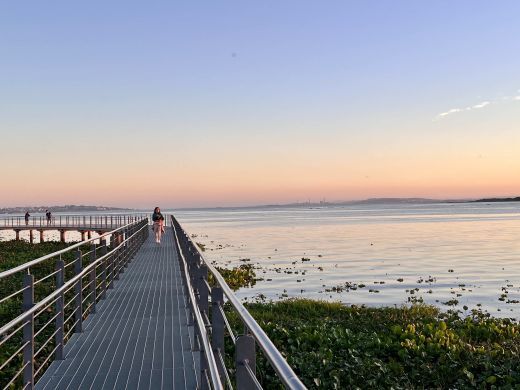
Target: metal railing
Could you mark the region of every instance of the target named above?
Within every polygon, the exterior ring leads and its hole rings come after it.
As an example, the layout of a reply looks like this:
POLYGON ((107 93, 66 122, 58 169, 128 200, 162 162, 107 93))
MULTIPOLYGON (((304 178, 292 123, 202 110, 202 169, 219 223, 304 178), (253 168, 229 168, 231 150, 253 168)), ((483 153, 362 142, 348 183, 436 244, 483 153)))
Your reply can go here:
POLYGON ((16 216, 0 217, 0 227, 16 229, 58 228, 67 228, 88 229, 92 230, 99 229, 114 229, 143 219, 144 214, 115 214, 113 215, 52 215, 49 220, 45 215, 31 216, 27 219, 23 216, 16 216))
POLYGON ((87 240, 0 273, 0 317, 2 321, 0 332, 0 387, 4 389, 13 388, 32 389, 52 360, 62 360, 64 356, 64 347, 72 334, 82 332, 82 322, 92 313, 96 312, 96 303, 105 298, 107 290, 113 288, 114 284, 149 234, 148 219, 143 215, 139 220, 135 220, 98 237, 87 240))
POLYGON ((188 294, 190 313, 190 322, 195 328, 195 344, 200 350, 200 381, 202 389, 215 388, 213 389, 233 388, 233 382, 230 376, 230 372, 225 364, 225 337, 226 331, 235 348, 235 355, 233 371, 235 372, 235 386, 239 389, 263 388, 256 375, 256 344, 274 370, 285 387, 291 389, 302 389, 306 388, 294 372, 282 355, 259 325, 235 295, 218 271, 204 258, 188 234, 181 226, 174 216, 170 216, 174 234, 174 238, 178 251, 186 287, 188 294), (236 312, 244 327, 244 334, 235 334, 226 316, 224 308, 224 296, 236 312), (213 285, 208 284, 208 276, 210 272, 214 281, 213 285))

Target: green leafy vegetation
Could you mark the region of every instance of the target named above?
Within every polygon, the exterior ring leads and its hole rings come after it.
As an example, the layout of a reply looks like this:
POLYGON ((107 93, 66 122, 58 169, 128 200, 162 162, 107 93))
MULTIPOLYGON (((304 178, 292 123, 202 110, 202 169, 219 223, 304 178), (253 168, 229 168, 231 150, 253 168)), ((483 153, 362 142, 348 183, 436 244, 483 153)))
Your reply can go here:
MULTIPOLYGON (((54 241, 50 241, 36 244, 31 244, 23 240, 16 241, 15 239, 10 241, 0 241, 0 271, 4 271, 14 267, 56 251, 66 248, 71 243, 63 243, 54 241)), ((3 283, 1 287, 5 287, 3 283)))
MULTIPOLYGON (((0 272, 65 248, 72 244, 51 241, 35 244, 31 244, 25 241, 13 241, 0 242, 0 272)), ((53 258, 44 261, 35 266, 31 267, 30 271, 35 280, 34 297, 36 303, 53 291, 56 287, 55 276, 42 280, 46 276, 54 272, 57 258, 53 258)), ((53 323, 41 331, 35 338, 35 352, 44 347, 34 361, 36 371, 53 350, 55 346, 54 339, 45 345, 46 341, 51 337, 55 329, 53 323)), ((0 324, 3 325, 22 314, 22 294, 18 295, 0 304, 0 324)), ((0 285, 0 299, 4 298, 22 288, 24 271, 2 279, 0 285)), ((0 347, 0 366, 22 345, 22 331, 18 332, 0 347)), ((0 373, 0 385, 2 389, 18 371, 22 365, 22 353, 18 353, 16 357, 0 373)), ((51 305, 35 318, 35 332, 42 328, 55 314, 54 305, 51 305)), ((62 255, 61 258, 67 265, 74 261, 77 252, 73 250, 62 255)), ((74 266, 68 266, 65 270, 65 281, 71 278, 74 274, 74 266)), ((66 303, 74 297, 74 288, 63 296, 66 303)), ((73 304, 65 309, 65 318, 72 314, 73 304)), ((65 333, 69 331, 73 321, 69 321, 64 328, 65 333)), ((88 256, 83 258, 83 266, 90 264, 88 256)), ((17 388, 22 384, 18 380, 10 387, 17 388)), ((81 248, 85 254, 90 248, 81 248)), ((53 358, 45 365, 48 366, 53 358)), ((43 368, 39 374, 43 373, 43 368)), ((85 278, 84 283, 88 282, 85 278)))
MULTIPOLYGON (((395 308, 371 308, 300 299, 274 302, 247 303, 246 307, 286 358, 297 374, 308 388, 392 388, 396 389, 433 388, 487 388, 520 389, 520 325, 516 320, 494 318, 477 310, 471 311, 469 316, 461 318, 456 311, 441 312, 439 308, 423 305, 395 308)), ((33 244, 21 241, 0 242, 0 270, 5 270, 52 252, 65 248, 67 244, 52 242, 33 244)), ((233 290, 253 285, 257 280, 253 264, 243 264, 233 268, 216 267, 233 290)), ((257 372, 264 388, 283 388, 267 361, 258 353, 257 372)), ((21 313, 21 296, 0 304, 0 316, 2 325, 21 313)), ((1 281, 0 299, 21 288, 21 275, 1 281)), ((1 347, 0 364, 21 346, 21 332, 1 347)), ((0 373, 0 384, 5 384, 19 369, 22 357, 20 353, 12 363, 0 373)), ((54 271, 55 258, 30 269, 36 280, 54 271)), ((35 300, 39 300, 55 287, 54 278, 50 278, 36 285, 35 300)), ((231 324, 237 334, 243 333, 243 326, 233 310, 226 306, 231 324)), ((35 329, 40 328, 55 312, 51 308, 38 317, 35 329)), ((54 330, 50 325, 36 340, 37 350, 54 330)), ((53 342, 44 348, 36 363, 36 368, 55 346, 53 342)), ((226 342, 226 360, 230 362, 234 353, 232 342, 226 342)), ((73 261, 75 253, 71 252, 62 257, 67 264, 73 261)), ((66 280, 73 275, 72 267, 67 267, 66 280)), ((72 291, 65 297, 66 301, 72 297, 72 291)))
MULTIPOLYGON (((493 318, 474 310, 470 316, 461 319, 456 312, 442 313, 438 308, 424 305, 396 308, 384 308, 348 307, 341 304, 301 299, 264 303, 246 303, 247 308, 286 358, 297 374, 309 388, 391 388, 396 389, 425 388, 499 388, 520 389, 520 323, 511 320, 493 318)), ((258 354, 257 369, 264 386, 268 388, 282 388, 266 360, 258 354)), ((230 318, 237 332, 241 332, 240 321, 232 310, 228 308, 230 318)), ((231 344, 227 353, 233 353, 231 344)))
MULTIPOLYGON (((215 267, 218 271, 223 277, 230 288, 234 291, 238 290, 240 288, 253 286, 259 280, 256 275, 253 265, 249 264, 242 264, 233 268, 215 267)), ((213 282, 213 278, 211 274, 209 276, 209 283, 212 284, 213 282)))

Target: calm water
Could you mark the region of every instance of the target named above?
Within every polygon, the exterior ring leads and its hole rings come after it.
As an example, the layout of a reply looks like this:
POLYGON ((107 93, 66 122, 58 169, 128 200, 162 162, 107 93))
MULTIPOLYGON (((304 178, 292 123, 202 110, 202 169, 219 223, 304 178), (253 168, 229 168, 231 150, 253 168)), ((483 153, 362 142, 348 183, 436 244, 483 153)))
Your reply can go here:
MULTIPOLYGON (((479 307, 497 316, 520 318, 520 260, 520 203, 495 204, 375 205, 307 209, 301 208, 184 210, 174 212, 188 232, 198 235, 194 240, 206 245, 205 257, 223 267, 244 264, 243 259, 257 267, 257 276, 264 279, 251 288, 245 288, 237 293, 243 298, 251 299, 263 293, 267 298, 306 297, 339 301, 349 304, 363 304, 375 306, 404 304, 416 300, 437 305, 445 309, 454 308, 464 311, 479 307)), ((0 240, 14 239, 14 232, 0 232, 0 240)), ((45 239, 59 240, 58 232, 48 232, 45 239)), ((66 240, 79 240, 80 234, 70 231, 66 240)), ((28 233, 22 233, 22 238, 28 238, 28 233)))
POLYGON ((264 279, 251 288, 242 289, 239 293, 241 297, 250 299, 261 294, 273 299, 289 297, 306 297, 341 301, 348 304, 385 305, 400 305, 416 299, 445 308, 456 308, 461 310, 479 308, 498 316, 520 318, 520 260, 520 203, 502 203, 498 204, 461 204, 358 206, 299 209, 294 208, 178 211, 176 215, 189 233, 198 235, 195 240, 206 245, 205 256, 219 265, 227 266, 244 264, 243 258, 258 267, 257 275, 264 279))

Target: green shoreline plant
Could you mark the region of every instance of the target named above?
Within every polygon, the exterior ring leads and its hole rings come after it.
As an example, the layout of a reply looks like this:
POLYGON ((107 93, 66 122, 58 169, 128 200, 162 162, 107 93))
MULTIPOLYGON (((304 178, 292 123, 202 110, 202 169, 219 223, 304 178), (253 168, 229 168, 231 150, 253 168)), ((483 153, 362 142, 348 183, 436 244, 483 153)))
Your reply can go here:
MULTIPOLYGON (((256 273, 253 266, 250 264, 242 264, 233 268, 215 267, 225 280, 229 287, 234 291, 235 291, 241 288, 254 286, 258 280, 261 280, 256 277, 256 273)), ((210 273, 209 278, 209 283, 212 284, 213 282, 213 277, 210 273)))
MULTIPOLYGON (((398 308, 370 308, 304 299, 290 299, 276 302, 246 304, 247 308, 284 356, 307 387, 312 388, 375 388, 410 389, 433 388, 437 389, 486 388, 520 389, 520 323, 508 319, 493 318, 475 310, 471 316, 462 318, 455 312, 442 312, 436 307, 424 305, 405 306, 398 308)), ((280 383, 267 362, 258 354, 257 368, 265 388, 281 388, 280 383)), ((228 308, 231 321, 236 330, 240 332, 240 322, 235 313, 228 308)))
MULTIPOLYGON (((397 308, 371 308, 304 299, 290 299, 274 302, 258 302, 244 304, 308 388, 375 388, 416 389, 431 388, 446 389, 481 388, 520 389, 520 324, 516 320, 494 318, 475 309, 469 317, 460 317, 456 311, 443 312, 436 307, 419 304, 397 308)), ((51 242, 40 244, 10 241, 0 243, 0 271, 66 247, 66 243, 51 242)), ((218 267, 219 271, 233 289, 250 286, 257 280, 254 268, 247 263, 230 269, 218 267)), ((283 388, 267 361, 258 353, 257 371, 264 388, 283 388)), ((0 317, 3 322, 19 313, 21 302, 0 304, 0 317)), ((243 333, 243 327, 235 312, 227 305, 226 310, 235 333, 243 333)), ((0 287, 1 296, 18 288, 18 282, 3 283, 0 287)), ((46 264, 33 272, 44 274, 53 270, 54 264, 46 264)), ((6 343, 2 348, 2 359, 8 356, 15 344, 6 343)), ((226 358, 231 360, 234 353, 232 342, 226 344, 226 358)), ((0 373, 0 383, 15 372, 10 369, 0 373)), ((36 290, 36 299, 46 293, 36 290)), ((51 279, 48 286, 41 288, 53 288, 51 279)))
MULTIPOLYGON (((72 244, 52 241, 34 244, 22 240, 18 241, 0 241, 0 272, 65 248, 72 244)), ((36 350, 43 348, 35 360, 35 369, 38 369, 55 346, 54 339, 45 345, 45 341, 53 334, 53 326, 48 326, 35 337, 35 344, 36 350)), ((22 298, 20 294, 0 304, 0 324, 4 325, 22 313, 22 298)), ((22 288, 23 273, 18 273, 0 281, 0 299, 22 288)), ((20 331, 0 347, 0 366, 22 345, 22 332, 20 331)), ((4 387, 18 371, 22 364, 22 355, 20 352, 0 373, 0 387, 4 387)), ((43 262, 31 268, 31 272, 37 281, 55 271, 55 258, 43 262)), ((35 285, 34 294, 35 302, 39 301, 55 289, 55 278, 49 278, 35 285)), ((35 330, 39 329, 52 318, 54 313, 53 308, 48 308, 35 319, 35 330)), ((62 255, 62 260, 66 263, 73 261, 75 254, 73 250, 62 255)), ((65 278, 68 279, 73 276, 73 267, 68 267, 65 271, 65 278)), ((65 303, 73 297, 75 291, 71 290, 64 295, 65 303)), ((20 388, 22 380, 18 379, 10 388, 20 388)), ((72 313, 72 306, 65 309, 66 318, 72 313)), ((65 333, 70 329, 71 323, 65 325, 65 333)), ((50 361, 44 365, 49 366, 50 361)))
MULTIPOLYGON (((372 388, 417 389, 485 388, 520 389, 520 322, 505 318, 495 318, 478 310, 473 310, 470 316, 462 317, 455 309, 444 312, 437 307, 415 303, 410 306, 373 308, 361 306, 347 306, 339 302, 330 302, 306 299, 291 299, 267 302, 260 298, 257 302, 244 304, 308 388, 372 388)), ((233 289, 251 286, 256 277, 254 268, 242 265, 230 269, 218 267, 219 272, 233 289)), ((264 388, 283 388, 269 364, 262 355, 258 353, 257 372, 264 388)), ((227 305, 226 310, 236 334, 243 332, 241 321, 231 307, 227 305)), ((226 353, 229 360, 234 354, 234 347, 228 342, 226 353)))

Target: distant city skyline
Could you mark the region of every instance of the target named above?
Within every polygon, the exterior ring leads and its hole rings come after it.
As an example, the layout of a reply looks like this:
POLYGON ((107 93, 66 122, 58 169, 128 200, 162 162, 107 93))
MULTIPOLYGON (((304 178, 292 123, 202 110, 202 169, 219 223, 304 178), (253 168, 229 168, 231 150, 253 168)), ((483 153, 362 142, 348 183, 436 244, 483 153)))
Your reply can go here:
POLYGON ((58 0, 51 4, 11 2, 0 4, 0 46, 3 50, 0 77, 1 178, 0 207, 30 205, 95 204, 118 207, 146 208, 151 206, 178 207, 237 206, 328 199, 332 201, 386 197, 463 198, 511 197, 520 195, 520 45, 519 2, 511 0, 494 3, 483 1, 341 1, 228 2, 179 3, 161 0, 143 3, 123 1, 74 3, 58 0))

